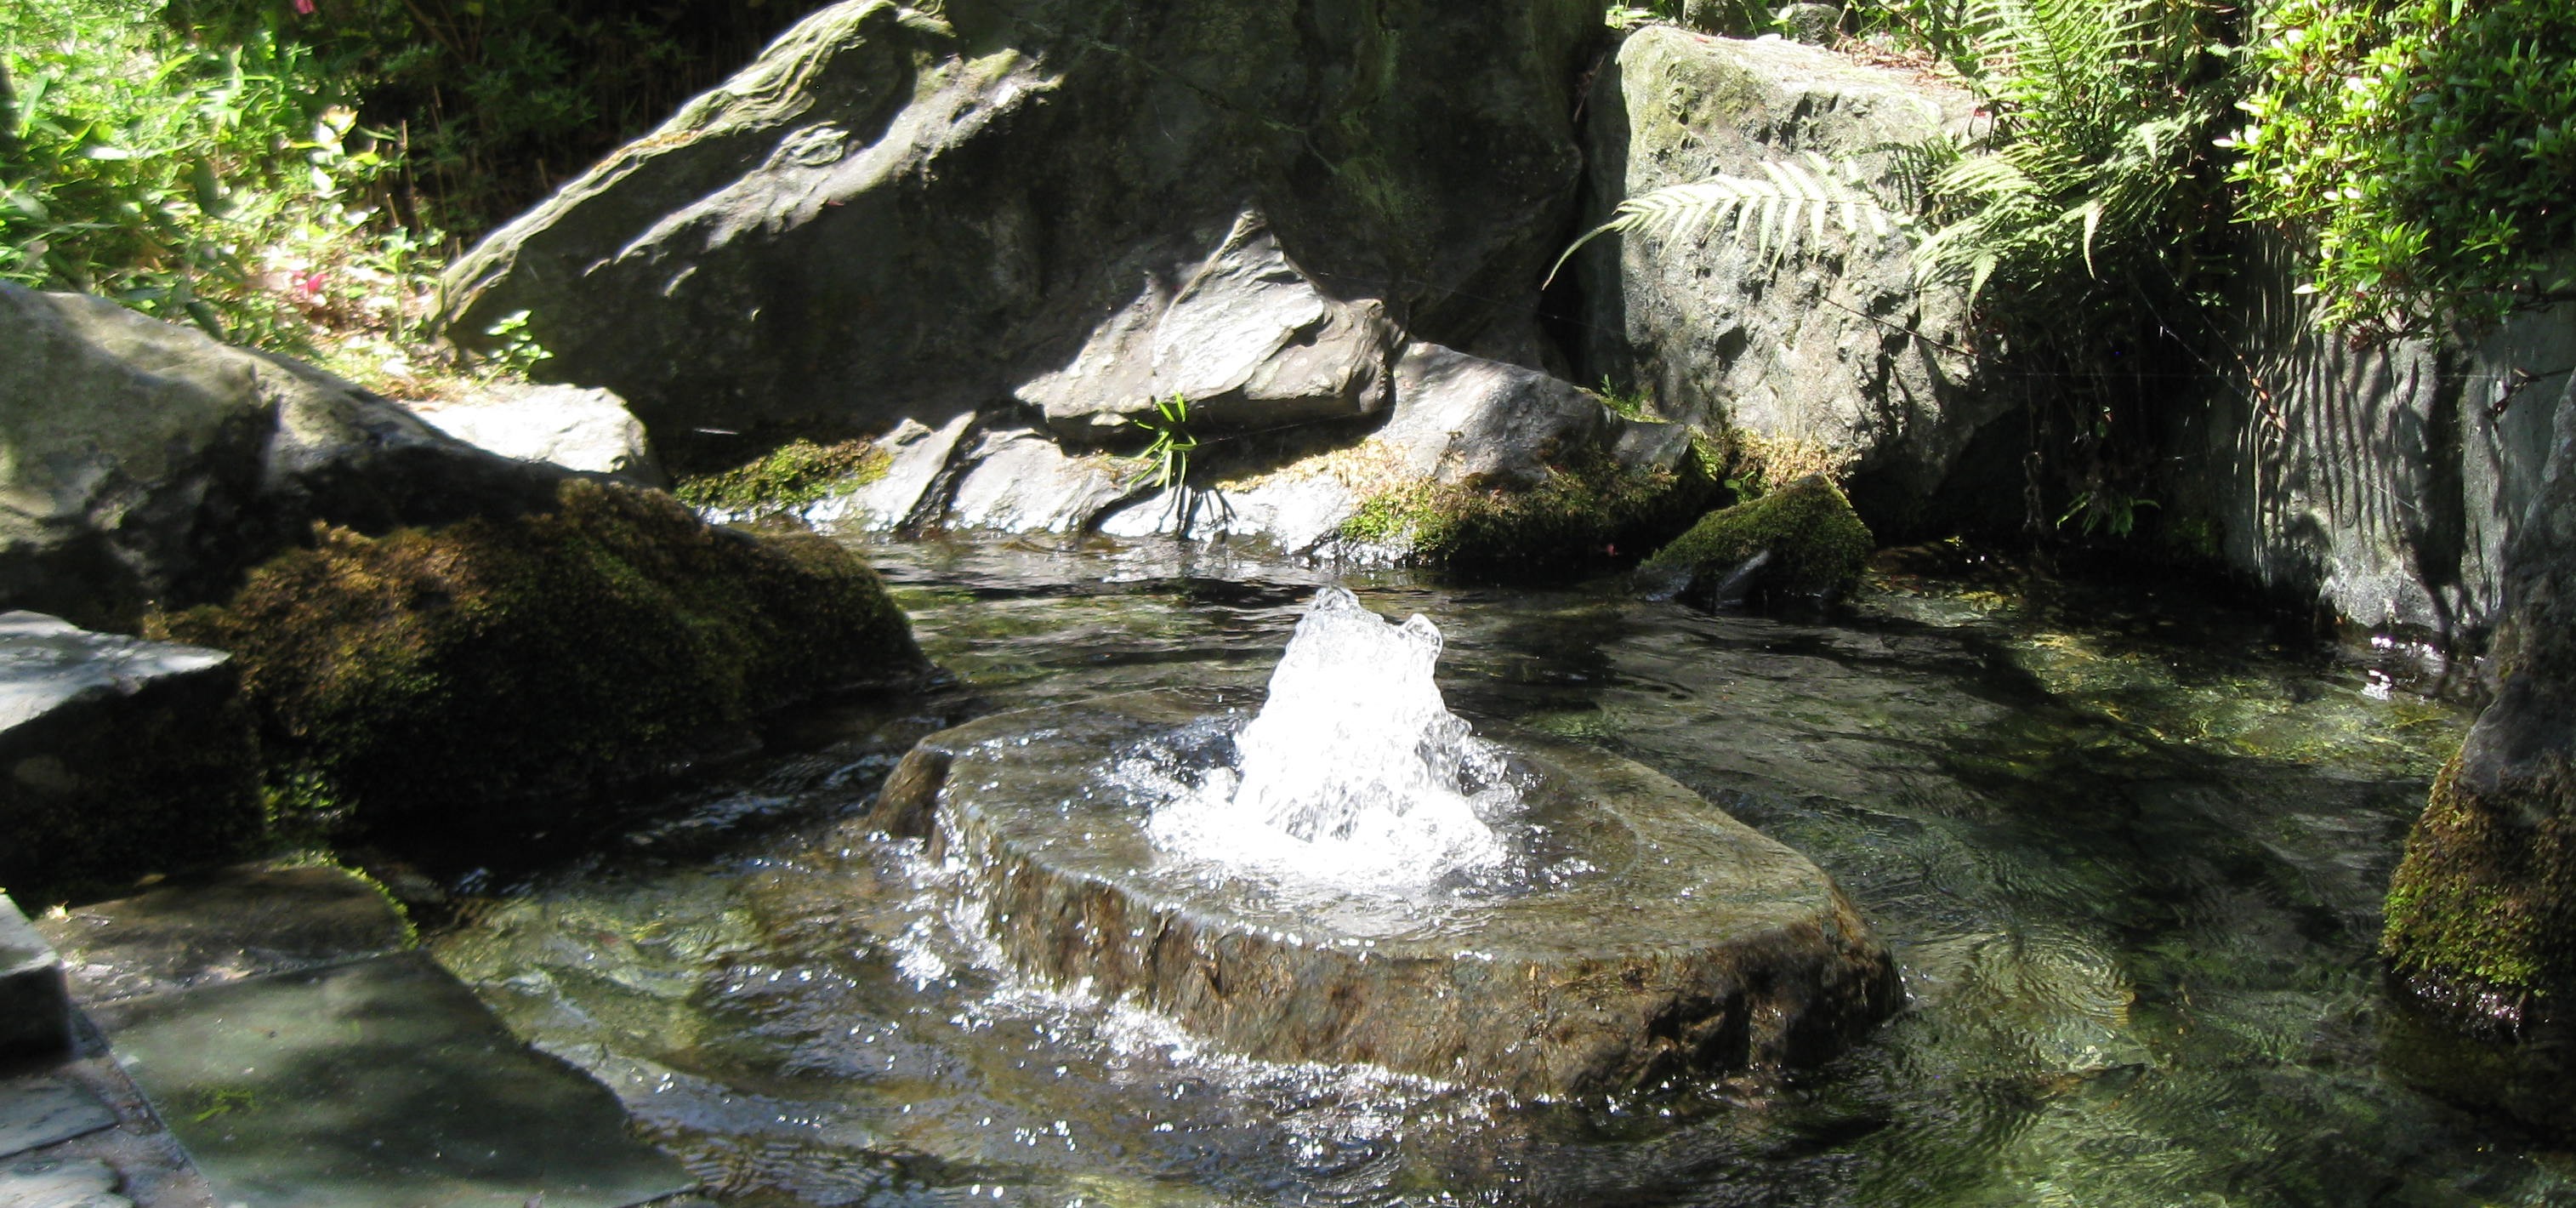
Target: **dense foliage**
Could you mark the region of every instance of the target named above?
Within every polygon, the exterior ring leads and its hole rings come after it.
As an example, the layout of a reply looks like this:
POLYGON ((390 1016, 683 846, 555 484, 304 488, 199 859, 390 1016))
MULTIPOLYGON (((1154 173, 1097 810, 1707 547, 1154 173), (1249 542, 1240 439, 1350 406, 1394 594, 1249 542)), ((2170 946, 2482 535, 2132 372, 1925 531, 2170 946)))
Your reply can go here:
POLYGON ((346 91, 362 125, 383 132, 401 153, 403 187, 390 197, 405 223, 479 232, 535 202, 625 139, 648 129, 749 59, 772 36, 824 0, 347 0, 169 0, 168 20, 212 44, 229 45, 271 36, 307 48, 321 74, 346 91))
POLYGON ((2123 296, 2142 283, 2162 291, 2190 277, 2195 234, 2224 216, 2207 163, 2215 124, 2226 110, 2227 88, 2209 52, 2219 44, 2211 10, 2180 0, 1974 0, 1959 14, 1965 26, 1953 64, 1984 99, 1993 122, 1973 145, 1934 150, 1951 156, 1929 179, 1929 213, 1936 229, 1917 251, 1920 276, 1966 280, 1975 296, 1991 282, 2059 322, 2070 293, 2097 293, 2096 283, 2112 282, 2123 296))
POLYGON ((2492 319, 2517 302, 2568 287, 2565 253, 2576 244, 2576 210, 2568 189, 2576 177, 2576 17, 2564 0, 2280 0, 2268 9, 2247 56, 2254 82, 2243 129, 2233 137, 2249 217, 2277 222, 2313 243, 2326 323, 2394 327, 2447 310, 2492 319))
POLYGON ((0 71, 9 82, 0 115, 0 278, 35 286, 100 292, 162 318, 193 319, 220 335, 290 345, 295 293, 314 294, 312 273, 288 281, 297 250, 332 241, 350 225, 347 202, 385 168, 373 151, 350 147, 348 116, 306 49, 263 32, 221 46, 192 40, 158 22, 157 0, 30 0, 0 7, 0 71))
POLYGON ((765 39, 820 0, 684 0, 641 6, 593 0, 20 0, 0 6, 0 278, 39 287, 99 292, 161 317, 192 320, 229 340, 309 352, 315 326, 381 332, 400 344, 409 315, 430 309, 422 295, 447 231, 466 236, 508 216, 747 59, 765 39))

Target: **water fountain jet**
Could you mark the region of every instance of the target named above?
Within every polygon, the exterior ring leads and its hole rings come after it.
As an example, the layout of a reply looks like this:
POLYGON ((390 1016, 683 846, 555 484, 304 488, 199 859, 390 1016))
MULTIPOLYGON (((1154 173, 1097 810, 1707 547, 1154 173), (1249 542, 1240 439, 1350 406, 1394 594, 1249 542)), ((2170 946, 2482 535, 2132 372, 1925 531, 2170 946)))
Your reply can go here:
POLYGON ((1651 769, 1592 748, 1523 733, 1483 740, 1447 710, 1430 678, 1441 637, 1425 618, 1390 625, 1339 588, 1326 588, 1302 621, 1255 717, 1240 693, 1157 690, 990 716, 924 739, 888 778, 871 825, 924 839, 931 853, 961 865, 983 900, 986 927, 1004 955, 1030 975, 1137 1003, 1242 1054, 1276 1061, 1355 1062, 1533 1096, 1616 1094, 1682 1077, 1811 1062, 1838 1050, 1894 1008, 1901 995, 1891 959, 1823 871, 1651 769))

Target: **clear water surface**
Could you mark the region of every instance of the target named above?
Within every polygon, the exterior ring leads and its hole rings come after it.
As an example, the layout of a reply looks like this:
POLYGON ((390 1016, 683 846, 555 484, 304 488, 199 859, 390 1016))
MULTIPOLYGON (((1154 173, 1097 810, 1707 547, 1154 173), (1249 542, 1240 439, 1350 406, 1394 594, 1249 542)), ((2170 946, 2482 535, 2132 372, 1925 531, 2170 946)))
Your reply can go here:
POLYGON ((2030 587, 1968 567, 1877 577, 1854 616, 1830 625, 1704 614, 1628 597, 1615 583, 1558 591, 1452 586, 1397 572, 1349 575, 1168 544, 1071 547, 1024 541, 867 546, 955 685, 900 706, 834 708, 797 719, 786 756, 694 793, 605 855, 470 902, 432 947, 525 1037, 598 1075, 726 1204, 2257 1205, 2454 1205, 2576 1202, 2576 1164, 2412 1090, 2386 1070, 2404 1040, 2372 959, 2382 888, 2429 780, 2469 717, 2241 615, 2142 592, 2030 587), (1900 957, 1910 1004, 1855 1052, 1789 1080, 1712 1082, 1611 1104, 1530 1104, 1361 1069, 1270 1067, 1207 1052, 1152 1017, 997 973, 952 882, 905 846, 868 842, 851 822, 892 760, 919 734, 991 710, 1167 685, 1261 686, 1317 583, 1343 580, 1381 614, 1427 613, 1449 637, 1439 677, 1451 707, 1472 721, 1509 720, 1641 760, 1807 853, 1833 874, 1900 957))

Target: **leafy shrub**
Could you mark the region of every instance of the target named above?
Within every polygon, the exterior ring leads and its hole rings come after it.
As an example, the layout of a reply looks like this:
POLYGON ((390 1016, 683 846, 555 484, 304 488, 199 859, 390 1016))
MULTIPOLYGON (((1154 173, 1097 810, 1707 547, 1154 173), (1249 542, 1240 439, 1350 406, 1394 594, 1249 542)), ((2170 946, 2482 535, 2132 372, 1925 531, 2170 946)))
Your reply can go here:
POLYGON ((2564 254, 2576 245, 2576 208, 2568 205, 2568 183, 2576 178, 2576 23, 2563 0, 2498 0, 2470 5, 2443 0, 2280 0, 2266 11, 2248 57, 2254 80, 2231 174, 2246 189, 2245 217, 2278 223, 2313 242, 2325 326, 2398 327, 2447 309, 2492 319, 2520 300, 2568 287, 2564 254))
POLYGON ((2006 288, 2032 312, 2058 323, 2068 296, 2092 293, 2104 281, 2124 295, 2141 279, 2160 291, 2189 277, 2194 236, 2223 214, 2208 159, 2229 92, 2213 51, 2223 51, 2208 9, 2179 0, 1969 0, 1964 54, 1953 63, 1984 100, 1993 120, 1982 139, 1968 146, 1929 149, 1946 161, 1928 180, 1929 219, 1936 231, 1917 249, 1918 277, 1965 281, 1975 297, 1990 284, 2006 288))
POLYGON ((404 170, 388 201, 407 225, 479 233, 538 200, 622 141, 661 122, 685 100, 741 66, 770 38, 826 0, 666 0, 650 5, 604 0, 170 0, 169 19, 217 45, 245 41, 270 31, 308 50, 324 75, 346 91, 363 125, 386 132, 401 149, 404 170))
POLYGON ((309 239, 317 223, 328 226, 350 189, 364 185, 385 166, 372 150, 350 143, 350 125, 306 50, 261 31, 223 45, 191 40, 160 24, 156 0, 23 0, 0 8, 0 68, 11 83, 0 126, 0 277, 35 287, 98 292, 160 317, 194 321, 221 337, 295 346, 293 291, 313 277, 272 290, 265 252, 309 239))

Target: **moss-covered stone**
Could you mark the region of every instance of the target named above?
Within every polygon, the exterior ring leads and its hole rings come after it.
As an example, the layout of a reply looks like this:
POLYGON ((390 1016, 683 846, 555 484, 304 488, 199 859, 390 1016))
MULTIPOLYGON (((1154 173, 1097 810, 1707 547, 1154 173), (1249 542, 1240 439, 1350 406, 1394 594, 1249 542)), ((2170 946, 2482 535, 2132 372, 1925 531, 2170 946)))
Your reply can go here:
POLYGON ((1766 551, 1771 559, 1761 572, 1761 593, 1772 598, 1835 599, 1853 587, 1875 543, 1872 535, 1839 489, 1822 476, 1808 476, 1766 496, 1709 513, 1683 535, 1648 558, 1646 567, 1686 578, 1685 596, 1714 590, 1720 581, 1766 551))
POLYGON ((873 442, 853 440, 827 445, 799 438, 759 459, 731 470, 684 479, 676 490, 679 499, 691 505, 745 516, 793 510, 816 502, 833 493, 853 489, 884 478, 891 464, 890 454, 873 442))
POLYGON ((409 847, 514 842, 567 832, 594 817, 601 792, 754 743, 752 722, 773 708, 835 689, 911 678, 926 668, 905 620, 871 570, 849 551, 806 532, 755 534, 704 525, 667 495, 580 480, 565 483, 553 513, 370 536, 326 527, 314 548, 287 553, 257 569, 232 601, 160 619, 163 633, 234 652, 262 730, 276 799, 291 810, 332 809, 366 837, 409 847))
POLYGON ((2563 754, 2548 754, 2505 795, 2464 787, 2458 755, 2444 768, 2408 840, 2406 854, 2392 880, 2382 946, 2394 969, 2420 996, 2438 1004, 2517 1026, 2537 1007, 2547 1013, 2576 996, 2576 807, 2576 776, 2563 754))
POLYGON ((1673 470, 1628 471, 1600 453, 1549 470, 1538 484, 1520 491, 1485 485, 1414 481, 1373 494, 1339 530, 1341 540, 1352 545, 1404 552, 1405 560, 1466 571, 1530 576, 1565 574, 1619 563, 1681 528, 1693 513, 1706 506, 1716 486, 1693 458, 1673 470))
POLYGON ((2382 944, 2392 969, 2419 999, 2461 1017, 2518 1031, 2535 1022, 2562 1029, 2576 1022, 2576 537, 2576 412, 2561 406, 2555 447, 2541 487, 2509 547, 2504 575, 2504 615, 2489 652, 2496 693, 2438 778, 2391 883, 2382 944))

